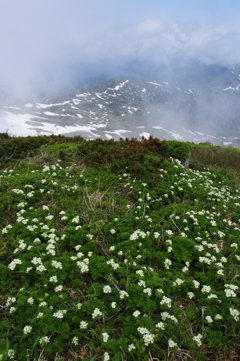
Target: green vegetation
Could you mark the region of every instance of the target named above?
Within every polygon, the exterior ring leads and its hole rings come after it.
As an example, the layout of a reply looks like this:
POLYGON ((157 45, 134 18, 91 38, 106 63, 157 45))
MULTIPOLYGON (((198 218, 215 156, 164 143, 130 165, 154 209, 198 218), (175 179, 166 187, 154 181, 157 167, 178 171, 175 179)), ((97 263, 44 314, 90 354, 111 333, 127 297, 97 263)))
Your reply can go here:
POLYGON ((240 317, 239 302, 240 220, 239 161, 232 162, 232 157, 239 158, 239 150, 155 139, 98 140, 88 141, 80 137, 69 138, 60 136, 15 138, 1 135, 0 140, 0 224, 0 302, 1 308, 0 331, 0 360, 111 360, 115 361, 172 360, 237 360, 240 354, 239 331, 240 317), (180 161, 191 153, 190 169, 184 168, 180 161))

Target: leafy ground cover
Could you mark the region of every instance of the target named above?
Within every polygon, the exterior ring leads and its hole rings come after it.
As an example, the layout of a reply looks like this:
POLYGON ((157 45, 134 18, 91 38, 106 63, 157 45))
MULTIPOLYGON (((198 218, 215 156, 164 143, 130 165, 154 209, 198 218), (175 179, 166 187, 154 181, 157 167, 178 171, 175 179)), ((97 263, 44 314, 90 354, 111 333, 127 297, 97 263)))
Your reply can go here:
POLYGON ((162 143, 155 139, 138 141, 134 140, 114 142, 97 140, 89 142, 49 141, 46 136, 43 142, 34 138, 34 143, 41 144, 30 156, 16 158, 0 164, 0 221, 1 225, 0 244, 0 302, 1 308, 0 333, 0 360, 184 360, 237 360, 240 356, 239 264, 240 258, 239 242, 240 230, 240 192, 238 186, 229 178, 218 172, 208 171, 199 162, 188 169, 184 168, 179 160, 170 157, 183 158, 189 151, 189 144, 177 142, 162 143))

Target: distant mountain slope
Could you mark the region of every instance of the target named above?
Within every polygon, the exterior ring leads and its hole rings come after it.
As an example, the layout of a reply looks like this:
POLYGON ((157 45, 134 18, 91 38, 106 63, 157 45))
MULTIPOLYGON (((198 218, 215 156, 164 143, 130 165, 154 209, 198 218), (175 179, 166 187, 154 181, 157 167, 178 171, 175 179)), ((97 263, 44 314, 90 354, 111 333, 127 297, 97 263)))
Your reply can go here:
POLYGON ((90 84, 60 96, 34 103, 27 103, 22 106, 5 106, 2 116, 2 123, 6 127, 1 131, 8 130, 12 134, 20 135, 35 134, 63 134, 74 135, 78 134, 90 139, 100 137, 104 139, 147 136, 151 134, 160 138, 186 140, 197 142, 208 140, 215 144, 226 144, 230 142, 236 146, 240 146, 240 124, 239 120, 240 108, 239 96, 240 84, 240 68, 231 68, 216 66, 204 66, 194 63, 188 71, 181 68, 181 72, 169 75, 161 80, 151 79, 145 79, 122 76, 103 81, 90 84))

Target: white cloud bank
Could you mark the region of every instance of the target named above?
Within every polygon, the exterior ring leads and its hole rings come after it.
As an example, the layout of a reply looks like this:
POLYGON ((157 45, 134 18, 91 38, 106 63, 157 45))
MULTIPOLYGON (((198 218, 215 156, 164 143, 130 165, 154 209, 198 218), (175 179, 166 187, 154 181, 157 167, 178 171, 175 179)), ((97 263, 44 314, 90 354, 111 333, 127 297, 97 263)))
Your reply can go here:
MULTIPOLYGON (((122 15, 118 16, 117 2, 113 0, 90 0, 87 5, 84 0, 57 0, 21 0, 2 0, 0 7, 0 44, 1 48, 0 67, 0 88, 25 100, 32 94, 39 91, 52 93, 58 89, 70 88, 75 85, 75 79, 85 76, 85 69, 81 68, 81 64, 92 64, 92 76, 96 75, 103 68, 118 66, 125 62, 132 60, 150 60, 157 63, 162 62, 167 64, 172 59, 176 58, 185 61, 189 59, 196 59, 204 62, 230 65, 236 63, 240 63, 240 32, 223 30, 204 26, 197 23, 167 23, 163 19, 149 18, 142 21, 125 21, 122 15)), ((127 1, 121 0, 121 10, 127 5, 127 1)))

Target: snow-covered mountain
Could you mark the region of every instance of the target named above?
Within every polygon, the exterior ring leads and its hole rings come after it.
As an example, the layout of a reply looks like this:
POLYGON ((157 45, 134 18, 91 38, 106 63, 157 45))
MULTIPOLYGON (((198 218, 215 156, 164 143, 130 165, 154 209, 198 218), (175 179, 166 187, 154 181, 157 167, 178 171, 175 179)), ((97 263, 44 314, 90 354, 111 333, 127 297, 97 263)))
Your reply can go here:
POLYGON ((164 78, 162 74, 155 78, 143 79, 126 75, 90 84, 63 95, 24 105, 4 106, 0 114, 1 124, 1 132, 8 131, 9 134, 18 135, 56 134, 79 135, 89 139, 100 137, 104 139, 148 136, 152 135, 161 139, 173 139, 196 142, 210 141, 214 144, 232 144, 240 147, 240 68, 231 68, 215 66, 196 66, 185 72, 176 72, 164 78))

